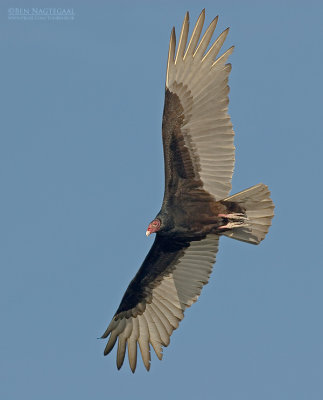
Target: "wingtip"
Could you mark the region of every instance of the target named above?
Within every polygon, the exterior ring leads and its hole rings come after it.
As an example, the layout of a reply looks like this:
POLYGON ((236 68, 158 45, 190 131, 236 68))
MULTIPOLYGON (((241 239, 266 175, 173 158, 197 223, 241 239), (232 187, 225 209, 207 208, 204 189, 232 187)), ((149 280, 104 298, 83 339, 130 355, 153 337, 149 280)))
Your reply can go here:
POLYGON ((209 25, 208 29, 212 29, 212 35, 216 27, 218 22, 219 17, 218 15, 214 18, 213 19, 209 25))
POLYGON ((227 27, 221 34, 220 36, 224 35, 223 36, 223 37, 225 41, 227 37, 230 30, 230 27, 227 27))
MULTIPOLYGON (((134 374, 136 370, 137 364, 137 354, 136 356, 132 361, 129 357, 129 365, 132 372, 134 374)), ((128 352, 128 357, 129 355, 129 350, 128 352)))
POLYGON ((198 18, 195 25, 188 44, 184 55, 183 60, 190 56, 193 56, 197 46, 203 27, 205 19, 205 9, 203 9, 198 18))
POLYGON ((170 40, 170 46, 173 45, 175 45, 176 35, 175 27, 174 25, 171 31, 170 40))
POLYGON ((199 16, 197 21, 199 21, 201 18, 203 20, 203 24, 204 24, 205 16, 205 7, 201 12, 199 16))

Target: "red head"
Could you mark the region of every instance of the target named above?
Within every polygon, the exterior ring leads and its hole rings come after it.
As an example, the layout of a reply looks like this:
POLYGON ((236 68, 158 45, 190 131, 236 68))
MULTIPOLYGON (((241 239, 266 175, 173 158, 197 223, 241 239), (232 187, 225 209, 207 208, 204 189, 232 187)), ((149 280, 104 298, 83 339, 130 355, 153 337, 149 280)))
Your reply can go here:
POLYGON ((148 236, 152 233, 153 233, 157 232, 160 228, 161 224, 161 221, 159 219, 155 219, 150 223, 146 232, 146 236, 148 236))

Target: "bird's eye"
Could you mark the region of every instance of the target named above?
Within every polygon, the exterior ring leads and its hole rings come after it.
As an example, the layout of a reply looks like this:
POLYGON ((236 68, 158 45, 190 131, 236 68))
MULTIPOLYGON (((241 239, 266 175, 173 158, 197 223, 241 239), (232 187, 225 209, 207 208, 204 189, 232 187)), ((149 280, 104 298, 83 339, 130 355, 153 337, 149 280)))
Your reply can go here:
POLYGON ((159 228, 160 226, 160 221, 158 220, 153 220, 151 224, 152 228, 159 228))

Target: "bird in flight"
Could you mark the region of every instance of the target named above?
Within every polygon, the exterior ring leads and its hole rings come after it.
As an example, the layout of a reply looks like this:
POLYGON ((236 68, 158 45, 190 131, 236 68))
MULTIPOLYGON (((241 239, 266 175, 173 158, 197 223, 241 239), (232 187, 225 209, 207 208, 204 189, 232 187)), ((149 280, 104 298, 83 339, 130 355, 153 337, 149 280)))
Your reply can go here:
POLYGON ((169 345, 171 335, 184 317, 184 311, 198 299, 202 288, 208 281, 216 257, 220 235, 258 245, 267 234, 273 215, 274 206, 267 185, 259 184, 229 197, 235 160, 234 133, 228 112, 229 94, 228 77, 232 67, 227 61, 234 47, 218 56, 229 30, 222 32, 207 51, 219 17, 212 21, 200 40, 206 10, 202 10, 188 42, 189 14, 186 13, 176 49, 175 28, 171 33, 168 56, 162 129, 165 175, 165 189, 161 210, 149 225, 145 235, 156 234, 154 242, 140 269, 130 283, 112 320, 102 337, 109 338, 104 351, 105 356, 111 352, 117 341, 117 368, 120 369, 123 364, 127 347, 130 367, 133 373, 136 369, 138 343, 146 370, 150 369, 150 345, 154 350, 158 358, 162 359, 164 347, 169 345))

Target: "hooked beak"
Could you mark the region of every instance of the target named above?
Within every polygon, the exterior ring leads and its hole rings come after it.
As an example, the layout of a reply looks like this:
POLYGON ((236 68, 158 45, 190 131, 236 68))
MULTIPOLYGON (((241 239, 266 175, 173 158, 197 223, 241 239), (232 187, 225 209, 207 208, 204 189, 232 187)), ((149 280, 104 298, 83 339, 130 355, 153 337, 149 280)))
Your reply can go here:
POLYGON ((146 233, 147 238, 151 233, 151 231, 147 230, 146 233))

